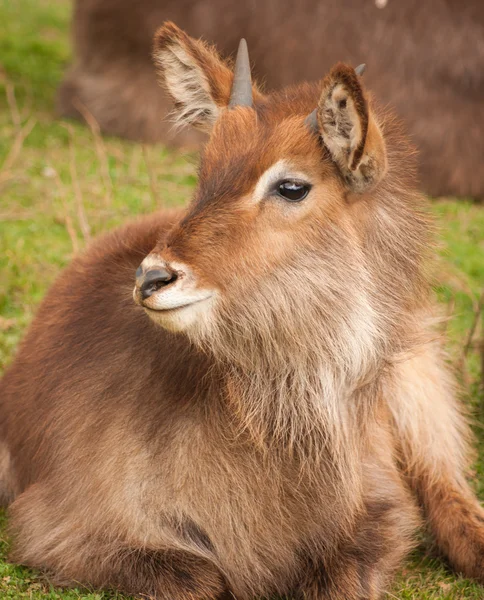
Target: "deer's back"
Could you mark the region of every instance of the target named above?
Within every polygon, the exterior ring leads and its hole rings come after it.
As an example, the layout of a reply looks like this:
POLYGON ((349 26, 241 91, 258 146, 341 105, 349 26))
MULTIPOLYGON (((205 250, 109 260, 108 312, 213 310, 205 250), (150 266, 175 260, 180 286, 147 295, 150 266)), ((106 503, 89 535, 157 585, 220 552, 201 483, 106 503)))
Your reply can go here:
POLYGON ((186 390, 190 385, 190 361, 187 341, 155 327, 131 298, 136 267, 178 215, 156 215, 140 220, 103 237, 61 273, 42 303, 13 363, 0 383, 0 433, 11 451, 19 492, 51 471, 53 462, 61 468, 69 468, 69 456, 80 455, 89 461, 89 448, 101 444, 116 419, 128 423, 134 414, 150 423, 176 411, 166 411, 166 402, 187 395, 186 390), (179 376, 176 369, 183 369, 184 377, 179 376))

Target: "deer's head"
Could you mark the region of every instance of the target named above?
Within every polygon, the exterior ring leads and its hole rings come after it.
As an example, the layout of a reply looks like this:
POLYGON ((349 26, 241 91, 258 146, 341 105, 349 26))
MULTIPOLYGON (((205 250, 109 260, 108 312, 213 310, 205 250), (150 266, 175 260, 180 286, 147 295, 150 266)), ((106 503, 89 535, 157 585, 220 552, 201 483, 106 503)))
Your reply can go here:
POLYGON ((203 42, 195 40, 168 22, 155 35, 154 58, 162 80, 174 102, 176 121, 208 131, 209 139, 202 154, 197 191, 185 217, 147 256, 138 270, 135 298, 156 322, 169 329, 184 332, 200 342, 224 340, 223 348, 238 357, 243 346, 287 356, 315 343, 319 352, 328 349, 328 355, 352 353, 354 359, 372 348, 383 327, 375 298, 380 292, 371 248, 372 236, 380 235, 373 222, 378 211, 374 206, 388 177, 386 142, 358 73, 350 66, 338 63, 319 84, 303 84, 265 95, 251 82, 246 44, 242 40, 234 69, 203 42))

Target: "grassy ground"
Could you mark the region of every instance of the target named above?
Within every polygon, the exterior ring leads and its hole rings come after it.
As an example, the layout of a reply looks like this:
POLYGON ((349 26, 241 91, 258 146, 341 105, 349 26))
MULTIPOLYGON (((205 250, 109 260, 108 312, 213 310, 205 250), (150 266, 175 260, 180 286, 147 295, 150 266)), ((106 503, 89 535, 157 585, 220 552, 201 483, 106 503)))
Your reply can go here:
MULTIPOLYGON (((53 118, 55 90, 69 57, 68 30, 70 3, 65 0, 0 0, 0 177, 0 370, 11 360, 17 344, 45 291, 61 268, 97 233, 112 227, 133 215, 151 211, 156 207, 178 204, 188 198, 195 182, 195 159, 159 147, 151 148, 112 139, 102 139, 80 125, 60 122, 53 118)), ((462 351, 469 339, 479 293, 484 281, 484 208, 446 198, 435 203, 433 209, 441 228, 436 275, 436 293, 446 312, 455 316, 447 326, 450 357, 464 384, 464 398, 471 406, 475 418, 479 459, 470 475, 480 496, 484 501, 484 435, 477 423, 484 423, 484 402, 479 397, 479 358, 472 342, 466 355, 462 351)), ((476 600, 484 597, 484 588, 454 575, 427 549, 423 548, 413 554, 387 597, 403 600, 457 599, 476 600)), ((73 590, 66 592, 54 589, 37 573, 9 564, 6 558, 8 543, 5 533, 6 514, 0 512, 0 598, 38 600, 42 598, 98 600, 121 596, 73 590)))

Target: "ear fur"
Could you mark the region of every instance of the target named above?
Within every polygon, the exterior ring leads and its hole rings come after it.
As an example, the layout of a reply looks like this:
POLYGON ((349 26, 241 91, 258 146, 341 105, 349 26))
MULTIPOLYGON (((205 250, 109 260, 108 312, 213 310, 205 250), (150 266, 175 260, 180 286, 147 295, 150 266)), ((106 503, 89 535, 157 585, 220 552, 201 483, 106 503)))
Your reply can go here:
POLYGON ((338 166, 347 185, 353 192, 360 193, 368 191, 384 177, 387 167, 386 147, 382 134, 372 112, 355 70, 342 63, 337 63, 323 81, 322 91, 317 111, 317 117, 320 134, 333 159, 338 166))
POLYGON ((175 105, 175 122, 179 125, 192 125, 205 131, 210 130, 218 116, 221 108, 228 105, 233 77, 233 73, 213 48, 202 41, 193 39, 171 22, 166 22, 157 32, 154 40, 153 59, 162 83, 167 90, 175 105))

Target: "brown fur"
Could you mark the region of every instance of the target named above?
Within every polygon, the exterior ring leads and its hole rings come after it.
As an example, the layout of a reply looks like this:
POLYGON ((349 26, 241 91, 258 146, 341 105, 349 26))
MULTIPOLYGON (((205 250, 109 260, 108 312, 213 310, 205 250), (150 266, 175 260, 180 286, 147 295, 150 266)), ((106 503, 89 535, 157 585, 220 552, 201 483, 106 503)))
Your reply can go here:
POLYGON ((207 47, 187 39, 170 23, 158 35, 154 53, 158 68, 185 72, 183 64, 195 64, 189 88, 165 81, 183 120, 189 121, 203 92, 207 108, 196 123, 208 129, 215 110, 219 111, 201 161, 199 181, 194 200, 186 212, 162 213, 143 218, 99 239, 64 271, 45 298, 16 358, 0 385, 0 458, 0 483, 15 498, 9 509, 14 561, 46 570, 58 583, 110 588, 166 600, 246 599, 277 594, 313 600, 378 600, 413 543, 421 507, 440 548, 458 570, 484 581, 484 513, 465 481, 469 432, 429 321, 428 283, 424 271, 430 227, 414 182, 413 153, 393 118, 380 118, 373 105, 355 101, 367 94, 348 65, 332 71, 335 86, 342 86, 344 72, 354 84, 333 116, 362 134, 361 164, 371 155, 377 166, 367 187, 347 177, 321 119, 319 135, 307 128, 305 118, 325 97, 325 83, 299 86, 266 96, 256 93, 254 108, 225 108, 215 92, 224 82, 212 82, 206 95, 206 80, 224 72, 224 63, 208 66, 196 60, 207 47), (274 192, 270 176, 286 177, 294 171, 313 186, 302 202, 288 202, 274 192), (156 306, 181 289, 213 292, 205 302, 165 311, 156 306), (152 268, 169 268, 178 278, 144 297, 141 283, 152 268), (167 43, 172 44, 179 62, 163 53, 167 43), (142 262, 133 297, 134 272, 142 262), (369 135, 373 120, 380 135, 369 135), (367 110, 369 127, 361 128, 367 110))
MULTIPOLYGON (((484 78, 484 4, 478 0, 390 1, 382 10, 372 1, 349 0, 342 6, 338 0, 319 2, 315 0, 266 0, 251 5, 233 0, 202 0, 181 2, 177 0, 77 0, 73 22, 74 62, 60 90, 59 108, 62 115, 73 116, 79 114, 73 98, 79 98, 107 133, 148 141, 171 141, 173 137, 166 115, 171 107, 158 89, 150 58, 151 40, 155 30, 165 19, 173 19, 192 35, 213 41, 227 54, 234 55, 241 33, 247 38, 252 59, 267 87, 271 89, 306 80, 316 80, 336 62, 342 60, 354 65, 365 62, 369 65, 365 79, 380 101, 395 107, 420 152, 419 175, 425 191, 433 195, 454 195, 484 198, 484 180, 481 163, 484 152, 484 78)), ((182 132, 176 139, 178 143, 191 145, 198 142, 193 133, 182 132)))

